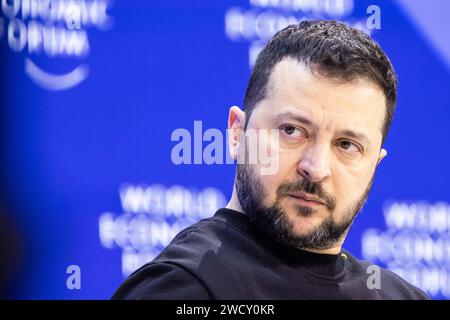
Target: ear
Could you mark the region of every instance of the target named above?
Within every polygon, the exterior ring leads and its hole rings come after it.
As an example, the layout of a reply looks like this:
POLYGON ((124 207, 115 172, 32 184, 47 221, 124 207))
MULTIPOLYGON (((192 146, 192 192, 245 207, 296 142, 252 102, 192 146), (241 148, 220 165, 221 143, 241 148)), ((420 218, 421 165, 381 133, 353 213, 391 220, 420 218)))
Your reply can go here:
POLYGON ((387 151, 386 150, 382 148, 381 150, 380 148, 380 153, 379 157, 377 161, 377 166, 378 166, 382 159, 387 155, 387 151))
POLYGON ((228 126, 228 144, 230 152, 230 157, 235 160, 237 159, 239 144, 241 137, 244 131, 245 123, 245 112, 236 106, 232 106, 229 111, 228 126))

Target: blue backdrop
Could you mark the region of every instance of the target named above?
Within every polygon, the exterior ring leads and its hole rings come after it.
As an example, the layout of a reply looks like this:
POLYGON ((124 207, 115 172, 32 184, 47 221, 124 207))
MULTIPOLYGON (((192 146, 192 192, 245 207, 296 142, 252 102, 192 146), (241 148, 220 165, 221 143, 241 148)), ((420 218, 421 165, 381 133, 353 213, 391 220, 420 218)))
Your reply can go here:
POLYGON ((435 298, 450 299, 450 194, 447 184, 449 180, 450 58, 450 4, 446 1, 373 1, 333 0, 312 1, 224 0, 116 1, 92 0, 76 1, 24 1, 6 1, 0 11, 0 38, 2 93, 2 186, 5 209, 17 246, 5 251, 5 263, 14 260, 14 272, 10 274, 9 297, 32 299, 108 299, 126 275, 159 252, 179 230, 203 217, 212 215, 217 207, 224 206, 231 193, 234 174, 234 165, 175 165, 170 158, 176 142, 171 139, 174 129, 185 128, 194 136, 194 121, 202 121, 202 129, 217 128, 225 132, 229 106, 241 105, 251 67, 260 47, 280 28, 288 23, 317 17, 340 19, 371 33, 387 52, 399 76, 399 100, 396 114, 386 145, 388 156, 380 166, 367 204, 352 228, 344 247, 358 257, 372 261, 397 272, 435 298), (67 282, 72 264, 81 270, 81 288, 69 289, 67 282), (381 28, 372 30, 366 21, 375 11, 367 10, 371 4, 380 8, 381 28))

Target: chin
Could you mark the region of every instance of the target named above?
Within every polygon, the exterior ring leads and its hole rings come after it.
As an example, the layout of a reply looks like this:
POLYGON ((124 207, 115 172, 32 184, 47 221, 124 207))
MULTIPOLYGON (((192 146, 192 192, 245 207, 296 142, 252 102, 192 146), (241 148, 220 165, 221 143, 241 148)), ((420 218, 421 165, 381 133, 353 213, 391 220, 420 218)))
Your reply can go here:
POLYGON ((329 213, 327 209, 322 205, 304 205, 303 203, 299 203, 295 200, 290 200, 285 202, 282 208, 291 218, 299 217, 302 218, 326 217, 329 213))
POLYGON ((300 214, 296 208, 290 208, 284 211, 288 214, 288 218, 293 224, 295 233, 299 235, 304 235, 308 234, 320 226, 324 219, 323 215, 315 209, 313 209, 312 213, 308 215, 304 215, 300 214))

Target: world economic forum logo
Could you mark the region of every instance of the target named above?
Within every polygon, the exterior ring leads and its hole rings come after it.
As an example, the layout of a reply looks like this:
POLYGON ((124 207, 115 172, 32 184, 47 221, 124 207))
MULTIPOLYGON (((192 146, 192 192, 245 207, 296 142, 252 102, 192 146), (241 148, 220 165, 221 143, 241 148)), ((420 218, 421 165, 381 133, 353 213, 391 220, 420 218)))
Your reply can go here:
POLYGON ((112 2, 107 0, 0 0, 0 39, 4 38, 11 52, 24 55, 24 71, 35 84, 47 90, 65 90, 76 86, 83 82, 89 75, 89 67, 85 61, 90 52, 89 40, 87 30, 92 27, 101 30, 107 30, 112 27, 113 21, 108 11, 112 2), (60 68, 62 60, 64 68, 60 68), (56 65, 60 70, 55 70, 56 65))
POLYGON ((137 184, 123 183, 119 189, 121 208, 117 211, 104 211, 99 218, 99 237, 102 247, 113 250, 121 249, 121 265, 123 277, 127 277, 138 268, 154 259, 170 242, 179 232, 202 219, 210 217, 219 209, 226 206, 226 199, 223 192, 213 187, 198 188, 179 185, 168 186, 160 183, 146 184, 137 184))

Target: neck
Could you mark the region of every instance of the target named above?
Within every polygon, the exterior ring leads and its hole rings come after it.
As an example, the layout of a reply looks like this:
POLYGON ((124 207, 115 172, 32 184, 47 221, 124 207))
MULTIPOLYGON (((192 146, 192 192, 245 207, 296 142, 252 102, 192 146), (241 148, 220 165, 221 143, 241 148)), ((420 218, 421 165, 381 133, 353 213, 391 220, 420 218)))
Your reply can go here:
POLYGON ((324 249, 318 249, 302 248, 300 249, 314 253, 325 254, 332 254, 336 255, 340 253, 342 249, 342 246, 344 242, 349 231, 349 227, 342 235, 340 239, 335 245, 330 248, 324 249))
POLYGON ((301 248, 301 249, 305 251, 312 252, 310 253, 325 254, 336 255, 340 253, 342 248, 342 246, 340 245, 338 245, 331 248, 325 249, 319 249, 301 248))
POLYGON ((241 206, 237 195, 236 188, 234 185, 231 198, 226 206, 227 209, 229 209, 237 211, 242 213, 245 214, 245 212, 241 206))

